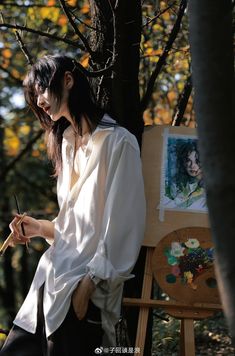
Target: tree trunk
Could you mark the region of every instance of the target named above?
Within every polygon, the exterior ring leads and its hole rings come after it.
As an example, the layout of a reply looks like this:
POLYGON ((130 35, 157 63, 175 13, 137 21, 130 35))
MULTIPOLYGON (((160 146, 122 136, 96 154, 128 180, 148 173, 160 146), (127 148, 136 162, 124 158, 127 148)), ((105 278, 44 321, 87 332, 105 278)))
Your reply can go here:
POLYGON ((208 209, 214 243, 215 243, 217 275, 221 297, 233 341, 235 341, 235 260, 234 256, 235 246, 235 167, 234 163, 235 141, 234 90, 233 49, 232 24, 232 4, 230 0, 189 0, 190 39, 192 58, 193 83, 195 90, 195 107, 199 138, 199 146, 206 187, 208 209))
MULTIPOLYGON (((101 78, 96 79, 93 83, 99 101, 117 120, 120 124, 130 130, 137 138, 140 145, 143 131, 143 120, 140 109, 139 83, 138 79, 139 69, 139 49, 141 37, 141 25, 142 21, 141 8, 141 0, 120 0, 117 7, 114 11, 114 17, 111 8, 107 4, 107 2, 102 1, 90 1, 91 8, 92 26, 100 31, 94 31, 90 39, 90 44, 92 48, 96 53, 97 58, 96 69, 102 69, 113 51, 116 55, 115 65, 113 71, 101 78)), ((109 1, 114 8, 116 1, 109 1)))
MULTIPOLYGON (((119 0, 113 16, 113 13, 108 5, 108 1, 98 0, 90 0, 92 22, 92 26, 100 31, 94 31, 90 39, 90 45, 93 51, 96 51, 98 63, 94 68, 99 69, 103 68, 112 51, 116 54, 115 66, 112 71, 102 78, 94 79, 93 86, 100 104, 107 109, 114 118, 122 125, 135 135, 141 148, 142 135, 144 126, 140 105, 139 84, 138 76, 139 74, 139 63, 140 57, 139 52, 141 36, 142 13, 141 10, 141 0, 119 0), (102 61, 98 62, 101 57, 102 61), (113 20, 115 24, 113 27, 113 20)), ((133 272, 136 277, 125 284, 124 292, 125 296, 134 297, 140 297, 141 293, 146 250, 143 246, 140 255, 133 272)), ((131 343, 134 347, 138 320, 138 308, 125 308, 125 316, 127 320, 128 328, 131 343)), ((150 356, 151 352, 152 318, 152 314, 150 311, 150 315, 147 333, 147 340, 145 348, 145 354, 150 356)), ((115 6, 116 1, 110 0, 112 7, 115 6)), ((145 345, 136 345, 142 348, 145 345)))

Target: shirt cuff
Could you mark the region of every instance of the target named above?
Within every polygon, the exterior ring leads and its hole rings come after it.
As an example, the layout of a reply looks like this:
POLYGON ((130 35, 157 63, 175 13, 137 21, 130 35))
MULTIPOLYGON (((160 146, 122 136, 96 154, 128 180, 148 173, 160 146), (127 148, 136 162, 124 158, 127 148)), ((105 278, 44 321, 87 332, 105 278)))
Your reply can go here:
POLYGON ((96 287, 97 285, 101 280, 100 278, 95 276, 90 270, 88 273, 88 274, 90 278, 95 285, 96 287))

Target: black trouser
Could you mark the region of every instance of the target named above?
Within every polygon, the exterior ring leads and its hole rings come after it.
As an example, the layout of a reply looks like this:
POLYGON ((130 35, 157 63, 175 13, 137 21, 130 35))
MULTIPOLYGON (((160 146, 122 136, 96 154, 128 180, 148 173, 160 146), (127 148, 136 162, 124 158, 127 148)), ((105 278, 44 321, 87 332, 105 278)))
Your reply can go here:
POLYGON ((38 316, 36 333, 34 334, 28 332, 14 325, 9 334, 0 352, 0 356, 90 356, 95 355, 94 350, 102 344, 103 331, 101 327, 101 318, 100 311, 90 300, 87 314, 83 320, 79 320, 76 315, 71 304, 70 308, 63 322, 57 330, 47 339, 45 335, 44 320, 42 308, 42 290, 40 290, 38 310, 38 316))

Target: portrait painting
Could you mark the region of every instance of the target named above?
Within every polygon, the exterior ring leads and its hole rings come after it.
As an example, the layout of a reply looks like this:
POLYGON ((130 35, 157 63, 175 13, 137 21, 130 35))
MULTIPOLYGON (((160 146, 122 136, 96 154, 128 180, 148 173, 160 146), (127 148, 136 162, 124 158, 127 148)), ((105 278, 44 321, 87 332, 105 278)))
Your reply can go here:
POLYGON ((164 148, 163 146, 162 167, 161 192, 161 197, 160 208, 166 210, 170 209, 177 210, 201 212, 207 212, 206 200, 203 176, 198 148, 198 140, 196 136, 191 136, 167 134, 163 140, 164 148))

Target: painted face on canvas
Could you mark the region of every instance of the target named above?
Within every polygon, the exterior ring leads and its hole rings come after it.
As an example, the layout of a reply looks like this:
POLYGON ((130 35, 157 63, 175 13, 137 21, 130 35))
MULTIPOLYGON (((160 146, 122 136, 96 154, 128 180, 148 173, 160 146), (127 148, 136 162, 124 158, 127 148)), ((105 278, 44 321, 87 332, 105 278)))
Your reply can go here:
POLYGON ((185 168, 188 174, 192 177, 196 177, 200 179, 202 175, 201 165, 200 164, 198 156, 198 154, 195 150, 193 151, 188 153, 187 160, 185 164, 185 168))

